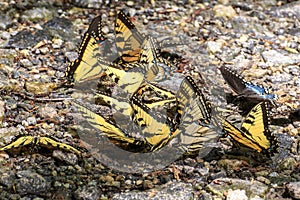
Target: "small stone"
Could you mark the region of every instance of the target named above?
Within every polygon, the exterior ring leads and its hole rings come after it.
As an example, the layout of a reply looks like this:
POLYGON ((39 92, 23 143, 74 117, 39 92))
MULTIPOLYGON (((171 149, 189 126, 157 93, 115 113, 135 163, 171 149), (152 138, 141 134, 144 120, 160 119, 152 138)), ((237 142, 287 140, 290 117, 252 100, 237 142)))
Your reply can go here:
POLYGON ((20 63, 23 67, 29 68, 33 66, 31 62, 32 61, 30 61, 27 59, 22 59, 21 58, 20 63))
POLYGON ((215 15, 215 17, 229 18, 230 19, 237 15, 236 14, 235 10, 230 6, 226 6, 222 5, 219 4, 219 5, 214 6, 213 10, 215 15))
POLYGON ((154 186, 153 182, 149 180, 145 180, 143 183, 143 188, 146 189, 150 189, 154 187, 154 186))
POLYGON ((258 176, 260 177, 257 177, 257 180, 264 183, 268 185, 271 183, 270 180, 262 176, 258 176))
POLYGON ((4 119, 5 112, 5 108, 4 105, 5 107, 5 102, 4 101, 0 101, 0 124, 2 124, 2 120, 4 119))
POLYGON ((127 6, 132 7, 134 5, 134 1, 128 1, 126 2, 127 6))
POLYGON ((19 178, 16 182, 15 188, 18 193, 21 194, 34 194, 38 193, 45 192, 48 190, 50 182, 46 181, 42 176, 36 173, 29 170, 23 170, 25 171, 21 171, 17 172, 17 175, 19 178))
POLYGON ((290 183, 286 185, 286 187, 288 191, 292 198, 293 197, 295 199, 300 199, 300 182, 290 182, 290 183))
POLYGON ((106 181, 104 182, 111 183, 114 181, 114 178, 111 176, 107 175, 107 177, 106 175, 104 180, 106 181))
POLYGON ((38 113, 41 118, 48 118, 55 119, 53 118, 58 117, 58 114, 55 108, 49 105, 45 105, 45 106, 39 108, 38 113))
POLYGON ((52 46, 54 49, 58 49, 61 48, 62 44, 63 46, 63 40, 59 39, 56 39, 56 38, 51 41, 53 41, 52 46))
POLYGON ((208 40, 207 45, 208 51, 212 53, 221 52, 221 47, 222 49, 223 44, 219 42, 209 41, 208 40))
POLYGON ((41 47, 43 48, 39 48, 39 49, 41 53, 41 54, 45 55, 49 53, 49 48, 47 47, 41 47))
POLYGON ((226 200, 248 200, 248 196, 247 198, 245 190, 241 190, 237 189, 238 190, 233 190, 229 189, 227 195, 226 200))
POLYGON ((143 182, 143 180, 137 180, 136 183, 137 186, 141 185, 143 182))
POLYGON ((28 125, 35 125, 37 122, 35 117, 28 117, 27 119, 28 125))
POLYGON ((52 156, 55 158, 65 162, 69 164, 73 165, 77 164, 78 160, 77 156, 71 153, 66 153, 58 150, 54 150, 52 156))

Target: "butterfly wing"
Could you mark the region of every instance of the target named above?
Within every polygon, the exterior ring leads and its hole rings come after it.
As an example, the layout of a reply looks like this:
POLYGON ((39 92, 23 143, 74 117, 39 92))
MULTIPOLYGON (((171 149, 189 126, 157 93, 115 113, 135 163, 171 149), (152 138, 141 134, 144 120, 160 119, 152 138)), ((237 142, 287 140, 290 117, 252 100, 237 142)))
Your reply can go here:
POLYGON ((208 106, 197 95, 193 95, 195 96, 189 101, 184 110, 179 127, 175 132, 173 136, 178 138, 178 142, 181 148, 186 152, 193 152, 197 151, 202 150, 202 157, 204 153, 204 150, 207 154, 212 148, 202 149, 206 144, 217 141, 218 136, 217 132, 212 129, 208 124, 203 123, 199 124, 200 121, 210 121, 210 115, 205 116, 209 118, 203 120, 202 110, 207 110, 208 110, 208 106), (203 109, 203 107, 207 107, 205 108, 203 109))
POLYGON ((240 76, 233 71, 231 70, 227 67, 223 65, 220 68, 221 73, 223 77, 228 84, 237 94, 241 94, 242 93, 247 89, 246 85, 246 81, 240 76))
POLYGON ((79 48, 79 54, 77 59, 69 64, 66 71, 66 76, 73 82, 81 82, 99 77, 102 70, 101 66, 98 63, 97 59, 102 53, 101 47, 104 43, 105 39, 101 31, 101 16, 99 16, 94 19, 90 25, 88 30, 85 34, 79 48))
POLYGON ((125 14, 124 12, 120 11, 117 15, 115 23, 115 27, 116 45, 118 53, 121 58, 124 62, 135 62, 139 60, 139 58, 141 50, 141 44, 142 44, 144 40, 144 36, 137 30, 135 26, 125 14))
POLYGON ((224 131, 229 134, 234 140, 259 152, 262 152, 268 155, 272 155, 273 153, 277 152, 278 145, 277 140, 274 135, 272 135, 268 128, 269 120, 267 109, 267 102, 261 102, 251 109, 251 110, 246 117, 240 129, 236 128, 236 127, 226 120, 223 121, 224 131))
POLYGON ((53 138, 44 136, 42 137, 38 137, 36 143, 37 144, 45 145, 46 146, 50 146, 61 149, 69 151, 72 151, 76 153, 76 154, 80 154, 81 152, 75 148, 70 145, 60 142, 57 140, 53 138))
POLYGON ((134 143, 137 141, 133 138, 132 138, 120 128, 110 120, 106 119, 102 116, 93 112, 92 110, 83 106, 78 102, 73 101, 73 103, 81 113, 84 118, 88 121, 90 125, 101 132, 101 134, 106 136, 110 139, 113 139, 122 142, 134 143))
POLYGON ((258 104, 249 112, 241 126, 241 131, 245 133, 247 137, 259 144, 259 145, 263 150, 268 152, 272 154, 273 153, 277 151, 277 140, 273 134, 272 134, 268 128, 269 124, 268 107, 268 102, 262 102, 258 104))
POLYGON ((17 137, 9 144, 1 148, 0 147, 0 151, 8 150, 14 148, 16 148, 24 146, 35 143, 35 139, 34 137, 29 135, 24 136, 20 135, 22 136, 17 137))
POLYGON ((137 67, 131 70, 126 71, 121 67, 118 65, 113 63, 107 62, 99 58, 98 57, 98 62, 102 67, 105 71, 105 72, 112 80, 114 82, 122 89, 127 93, 132 95, 140 86, 144 80, 144 71, 139 67, 137 67))
POLYGON ((233 90, 233 91, 239 95, 244 96, 248 98, 255 99, 263 99, 276 100, 277 96, 275 94, 271 94, 269 90, 268 89, 258 85, 252 83, 247 81, 242 77, 235 72, 231 70, 227 67, 223 65, 220 68, 221 73, 223 77, 228 84, 233 90))
POLYGON ((133 119, 141 128, 142 126, 142 131, 145 136, 145 140, 149 143, 151 147, 151 151, 155 151, 167 144, 171 135, 171 130, 170 126, 166 120, 166 119, 160 116, 153 112, 140 101, 134 97, 133 97, 131 102, 134 113, 133 119))
POLYGON ((177 108, 179 116, 180 115, 182 115, 186 106, 193 97, 195 94, 197 99, 198 98, 201 103, 202 106, 199 107, 201 112, 199 112, 200 116, 199 115, 199 119, 206 120, 211 118, 211 109, 210 105, 207 101, 203 94, 198 87, 194 81, 190 76, 186 76, 183 80, 178 91, 177 92, 176 96, 178 104, 177 108))

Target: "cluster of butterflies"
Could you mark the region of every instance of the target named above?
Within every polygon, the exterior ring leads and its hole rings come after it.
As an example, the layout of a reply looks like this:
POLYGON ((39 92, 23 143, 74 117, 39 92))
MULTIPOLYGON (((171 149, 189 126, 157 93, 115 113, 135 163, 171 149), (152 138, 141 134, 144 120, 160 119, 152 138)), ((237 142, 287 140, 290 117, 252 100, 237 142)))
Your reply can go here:
MULTIPOLYGON (((174 141, 184 152, 197 152, 208 143, 218 141, 219 133, 212 126, 213 120, 211 103, 205 97, 190 75, 183 78, 177 92, 173 92, 158 85, 157 83, 166 79, 170 79, 175 68, 169 60, 162 57, 162 49, 174 44, 165 41, 161 42, 156 41, 153 37, 141 34, 126 14, 121 11, 116 15, 115 27, 116 56, 110 50, 114 48, 110 46, 102 31, 102 21, 101 16, 94 18, 83 38, 79 50, 77 59, 69 64, 66 71, 66 76, 71 83, 79 87, 83 84, 92 84, 96 80, 97 90, 92 90, 94 102, 109 107, 114 114, 107 116, 97 112, 77 99, 72 102, 92 127, 99 131, 99 135, 107 137, 113 142, 122 146, 138 147, 139 151, 148 152, 157 151, 174 141)), ((246 81, 228 68, 223 66, 219 69, 226 81, 237 94, 252 98, 259 99, 259 103, 253 107, 239 129, 227 120, 217 116, 223 130, 236 141, 259 152, 269 155, 277 152, 277 140, 268 129, 269 119, 268 113, 269 101, 275 100, 276 96, 272 94, 265 88, 246 81)), ((4 150, 32 143, 43 143, 80 153, 77 149, 67 144, 61 143, 51 138, 43 137, 36 139, 31 136, 22 136, 0 150, 4 150)))

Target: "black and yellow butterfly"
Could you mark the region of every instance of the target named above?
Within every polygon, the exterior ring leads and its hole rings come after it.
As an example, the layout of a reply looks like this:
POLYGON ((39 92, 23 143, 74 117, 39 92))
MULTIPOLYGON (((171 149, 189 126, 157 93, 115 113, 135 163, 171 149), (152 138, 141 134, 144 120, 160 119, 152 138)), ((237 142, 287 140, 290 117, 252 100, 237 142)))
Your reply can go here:
POLYGON ((115 62, 122 64, 124 68, 134 67, 134 65, 128 65, 128 63, 141 63, 145 64, 149 66, 148 68, 152 67, 152 73, 147 74, 147 80, 150 81, 156 77, 156 81, 163 79, 170 71, 173 66, 166 60, 160 57, 161 48, 161 44, 168 44, 166 43, 158 43, 154 38, 150 36, 146 36, 142 34, 137 30, 135 26, 125 14, 124 12, 120 11, 117 15, 115 25, 115 29, 116 43, 119 59, 115 62))
POLYGON ((25 135, 21 135, 17 137, 12 141, 12 142, 5 146, 1 148, 0 147, 0 151, 9 150, 9 149, 21 147, 29 145, 33 145, 49 147, 53 147, 69 151, 72 151, 77 154, 78 154, 82 153, 77 149, 68 144, 63 143, 52 137, 48 136, 37 136, 25 135))
POLYGON ((235 127, 235 126, 225 119, 220 119, 222 125, 225 132, 236 141, 244 145, 257 151, 257 152, 261 152, 269 156, 274 154, 277 150, 278 146, 277 138, 272 134, 268 128, 269 123, 268 108, 268 102, 261 102, 254 106, 251 110, 246 117, 240 128, 235 127))
POLYGON ((174 132, 172 138, 177 138, 177 143, 179 144, 179 148, 184 152, 181 153, 193 153, 201 151, 201 156, 205 156, 204 154, 208 153, 211 149, 208 144, 217 142, 218 138, 218 134, 213 128, 211 124, 209 123, 211 119, 210 113, 204 114, 203 113, 204 110, 208 111, 209 107, 207 103, 201 99, 201 96, 194 94, 191 98, 186 104, 181 117, 180 123, 177 128, 174 132))
POLYGON ((139 59, 141 50, 141 46, 145 38, 145 36, 140 33, 136 28, 135 26, 125 14, 125 13, 121 11, 117 14, 115 22, 115 29, 116 45, 119 56, 119 57, 123 63, 137 62, 139 59))
POLYGON ((90 124, 92 126, 96 129, 101 131, 105 135, 109 138, 112 139, 125 142, 134 143, 135 139, 132 138, 115 124, 115 123, 94 112, 90 109, 85 106, 81 105, 82 104, 76 101, 73 101, 72 104, 76 106, 77 110, 80 111, 83 116, 90 124))
POLYGON ((155 151, 161 148, 167 144, 170 140, 170 138, 172 135, 173 128, 172 122, 168 121, 169 120, 165 117, 165 113, 159 113, 153 112, 150 108, 146 106, 139 100, 134 97, 133 96, 131 103, 133 110, 134 110, 133 119, 141 128, 142 126, 142 133, 144 136, 147 143, 150 147, 150 151, 155 151))
POLYGON ((178 105, 177 108, 178 115, 176 120, 178 124, 173 136, 178 138, 179 143, 183 149, 187 152, 193 152, 197 151, 201 149, 205 143, 211 142, 215 142, 218 136, 217 132, 212 129, 211 118, 211 108, 210 104, 205 97, 194 81, 190 76, 186 76, 183 80, 178 91, 176 95, 178 105))
MULTIPOLYGON (((142 136, 138 138, 134 137, 127 133, 124 129, 120 128, 117 124, 110 120, 105 118, 99 114, 97 114, 87 107, 83 106, 79 103, 74 101, 73 103, 86 119, 95 129, 100 131, 100 134, 106 136, 110 139, 123 143, 127 143, 144 148, 144 151, 155 151, 165 145, 169 140, 168 140, 171 134, 170 126, 163 119, 163 115, 159 115, 152 113, 150 109, 146 107, 137 99, 133 98, 131 103, 131 107, 133 112, 132 117, 132 121, 136 122, 137 130, 141 132, 138 134, 142 136)), ((130 124, 128 120, 127 125, 130 124)), ((114 102, 117 104, 119 102, 114 102)))
POLYGON ((201 105, 205 105, 206 106, 201 106, 199 107, 201 112, 199 112, 200 118, 201 119, 205 121, 211 119, 211 108, 210 104, 206 99, 194 81, 191 76, 186 76, 183 80, 176 95, 177 103, 178 101, 177 111, 179 115, 178 117, 179 117, 184 114, 184 110, 186 106, 192 98, 196 95, 196 99, 197 97, 201 103, 201 105))
POLYGON ((106 38, 103 36, 102 29, 102 25, 101 16, 97 16, 99 17, 94 18, 89 27, 83 38, 78 51, 78 58, 74 61, 69 64, 66 71, 66 77, 73 82, 83 82, 87 80, 94 79, 100 77, 103 70, 98 63, 98 57, 102 56, 106 38))
POLYGON ((235 93, 239 95, 252 100, 256 100, 263 101, 268 100, 272 101, 277 99, 277 95, 270 93, 271 92, 269 89, 247 81, 242 77, 224 65, 223 64, 220 68, 221 73, 225 80, 235 93))

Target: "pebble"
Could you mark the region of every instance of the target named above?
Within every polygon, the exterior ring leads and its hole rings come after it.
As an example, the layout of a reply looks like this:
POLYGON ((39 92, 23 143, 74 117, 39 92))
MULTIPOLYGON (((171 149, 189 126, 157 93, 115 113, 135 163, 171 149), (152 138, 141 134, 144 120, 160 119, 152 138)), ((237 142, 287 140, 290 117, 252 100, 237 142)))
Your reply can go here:
POLYGON ((52 156, 57 159, 61 161, 63 161, 67 163, 72 165, 76 165, 78 161, 78 159, 76 155, 72 153, 66 153, 62 151, 58 150, 54 150, 52 156))
POLYGON ((219 5, 221 4, 217 5, 216 4, 213 8, 214 13, 215 17, 229 18, 230 19, 234 17, 235 15, 236 17, 236 11, 230 6, 219 5))
POLYGON ((117 194, 113 195, 112 200, 117 200, 134 199, 155 200, 163 199, 168 200, 177 199, 175 200, 180 200, 193 199, 194 197, 193 191, 192 189, 192 185, 188 183, 176 182, 171 182, 166 184, 159 187, 141 192, 136 192, 134 191, 117 194))
POLYGON ((33 117, 28 117, 27 119, 28 125, 36 125, 37 122, 35 117, 31 116, 33 117))
POLYGON ((24 170, 22 171, 18 171, 17 174, 17 178, 15 188, 18 193, 21 194, 25 195, 26 194, 34 194, 46 192, 50 186, 50 183, 47 181, 40 175, 32 171, 28 170, 24 170))
POLYGON ((207 186, 210 191, 214 194, 220 196, 218 197, 222 197, 224 193, 228 193, 228 191, 233 189, 233 188, 237 190, 245 190, 246 193, 248 198, 258 196, 264 196, 268 190, 268 186, 258 181, 251 181, 238 179, 230 178, 220 178, 214 180, 207 186))
POLYGON ((268 65, 273 66, 284 65, 288 65, 295 64, 300 61, 300 58, 291 59, 291 57, 294 57, 294 55, 287 56, 283 54, 276 50, 269 50, 261 53, 261 54, 263 58, 267 64, 268 65))
POLYGON ((101 194, 99 188, 92 186, 82 186, 84 187, 79 187, 74 193, 74 197, 75 199, 88 200, 95 200, 100 199, 101 194))
POLYGON ((5 102, 0 100, 0 123, 1 125, 4 118, 5 112, 5 102))
POLYGON ((49 105, 43 105, 45 106, 41 106, 38 110, 38 113, 41 118, 49 118, 53 119, 57 117, 58 117, 58 115, 57 111, 53 106, 49 105))
POLYGON ((237 189, 238 190, 233 190, 229 189, 226 196, 226 200, 248 200, 248 196, 247 198, 245 190, 241 190, 237 189))
POLYGON ((300 182, 291 182, 287 184, 286 187, 288 192, 292 198, 296 199, 300 199, 300 182))
POLYGON ((20 63, 23 67, 29 68, 28 69, 32 67, 33 65, 31 61, 27 59, 22 59, 21 58, 20 63))

